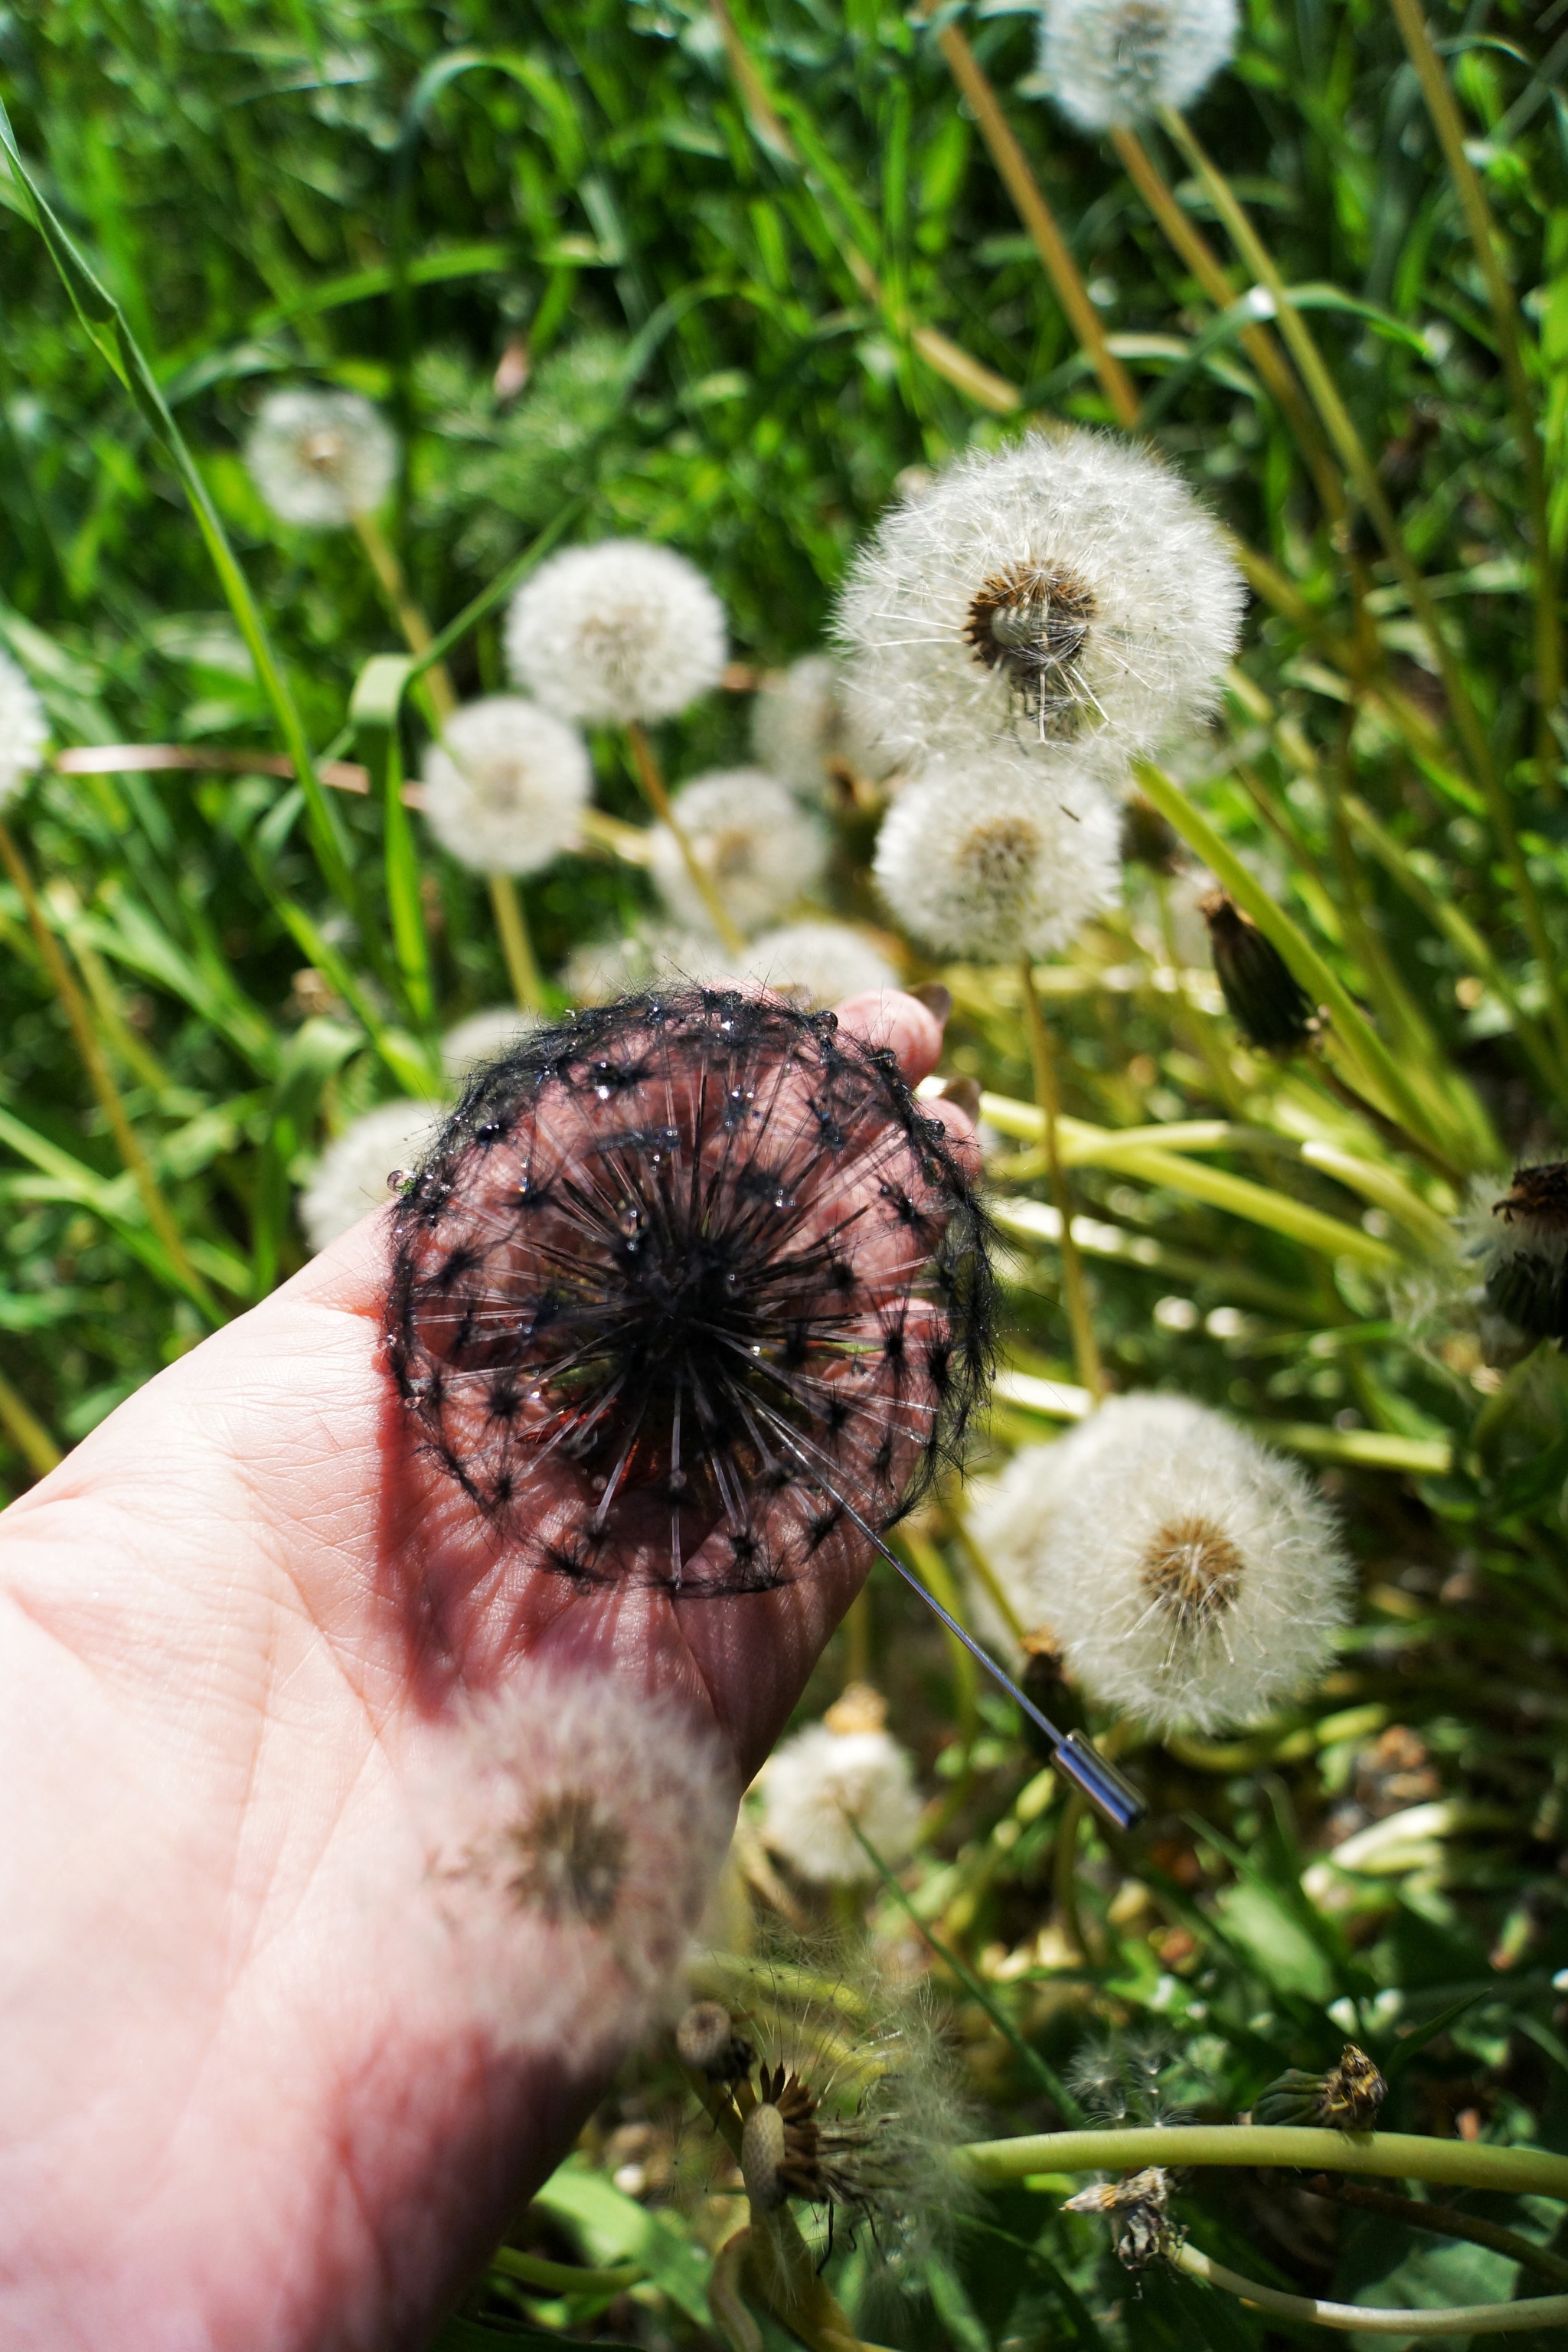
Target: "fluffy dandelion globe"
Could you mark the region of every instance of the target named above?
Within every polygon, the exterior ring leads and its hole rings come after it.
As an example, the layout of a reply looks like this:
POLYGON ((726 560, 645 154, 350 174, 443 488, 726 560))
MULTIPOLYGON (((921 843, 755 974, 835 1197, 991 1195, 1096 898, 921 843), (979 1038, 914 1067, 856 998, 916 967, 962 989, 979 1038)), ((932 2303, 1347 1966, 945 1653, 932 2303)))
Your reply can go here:
POLYGON ((1026 1524, 1029 1471, 1020 1471, 1010 1498, 1015 1564, 1009 1580, 1026 1602, 1026 1623, 1049 1629, 1060 1643, 1068 1670, 1086 1692, 1161 1731, 1244 1725, 1298 1691, 1321 1669, 1348 1618, 1350 1572, 1332 1511, 1303 1474, 1210 1408, 1173 1396, 1114 1398, 1046 1453, 1036 1534, 1026 1524))
POLYGON ((1237 0, 1045 0, 1040 27, 1039 61, 1041 73, 1058 104, 1075 123, 1090 131, 1130 127, 1165 107, 1179 110, 1190 104, 1230 59, 1237 35, 1237 0))
POLYGON ((909 1754, 884 1728, 885 1708, 879 1695, 857 1685, 823 1720, 785 1741, 772 1756, 762 1775, 762 1838, 768 1848, 809 1884, 857 1884, 875 1876, 875 1867, 859 1838, 863 1837, 885 1863, 904 1860, 916 1842, 921 1809, 909 1754))
POLYGON ((881 782, 889 765, 874 743, 865 739, 847 698, 842 666, 827 656, 813 654, 796 660, 784 670, 763 677, 752 704, 752 738, 758 766, 784 781, 800 798, 816 803, 829 800, 835 789, 859 775, 881 782))
POLYGON ((327 1146, 300 1201, 300 1221, 312 1252, 321 1251, 374 1208, 394 1198, 390 1177, 413 1167, 429 1147, 447 1113, 447 1105, 429 1100, 411 1099, 384 1103, 361 1116, 327 1146))
POLYGON ((775 992, 792 994, 813 1007, 826 1008, 858 994, 898 989, 901 982, 890 961, 866 933, 850 925, 826 919, 803 921, 763 932, 750 943, 740 976, 775 992))
POLYGON ((1208 709, 1237 642, 1245 590, 1216 526, 1178 478, 1154 457, 1093 432, 1033 434, 994 454, 974 453, 950 465, 927 491, 894 509, 857 560, 838 606, 837 634, 852 657, 848 693, 856 724, 896 758, 972 752, 1007 740, 1028 746, 1080 739, 1111 770, 1208 709))
POLYGON ((727 980, 732 982, 742 975, 724 968, 739 961, 722 948, 710 931, 695 932, 673 924, 649 919, 631 931, 582 942, 571 951, 562 970, 562 984, 574 1004, 597 1007, 655 985, 678 988, 727 980))
POLYGON ((26 674, 9 656, 0 651, 0 810, 15 800, 41 761, 47 737, 47 726, 41 702, 26 674))
POLYGON ((396 468, 397 445, 394 434, 369 401, 352 392, 292 389, 273 393, 264 402, 246 444, 245 462, 263 499, 279 520, 312 528, 342 527, 379 506, 387 495, 396 468))
POLYGON ((579 818, 592 793, 592 768, 584 744, 570 726, 519 696, 485 697, 457 710, 426 751, 424 769, 424 815, 440 844, 461 863, 480 872, 521 875, 536 871, 576 842, 579 818))
POLYGON ((653 721, 675 716, 721 682, 726 662, 727 635, 723 609, 708 581, 690 562, 671 550, 637 541, 614 540, 565 551, 542 564, 514 595, 506 625, 506 654, 513 678, 560 718, 592 723, 653 721))
POLYGON ((900 795, 882 823, 873 870, 884 904, 911 935, 936 951, 988 962, 1053 954, 1070 944, 1086 921, 1117 904, 1121 890, 1120 817, 1098 782, 1060 758, 1046 762, 1014 752, 994 751, 971 761, 938 761, 900 795))
POLYGON ((442 1036, 440 1048, 443 1071, 452 1084, 460 1086, 479 1070, 513 1051, 544 1024, 542 1015, 514 1006, 499 1006, 479 1011, 454 1025, 442 1036))
MULTIPOLYGON (((776 920, 819 882, 827 862, 828 840, 819 823, 778 780, 755 768, 712 772, 689 782, 673 796, 672 810, 700 866, 709 875, 724 908, 740 930, 747 933, 776 920)), ((653 877, 673 917, 698 933, 711 929, 705 902, 693 883, 673 833, 662 824, 653 829, 650 846, 653 877)))

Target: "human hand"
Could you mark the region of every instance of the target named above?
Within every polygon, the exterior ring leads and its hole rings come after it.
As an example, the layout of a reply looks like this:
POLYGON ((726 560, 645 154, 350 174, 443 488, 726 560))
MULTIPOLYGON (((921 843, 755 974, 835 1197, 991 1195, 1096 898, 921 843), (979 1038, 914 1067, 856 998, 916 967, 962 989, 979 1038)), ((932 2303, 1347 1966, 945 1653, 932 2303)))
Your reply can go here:
MULTIPOLYGON (((447 1693, 554 1664, 678 1703, 715 1726, 744 1774, 765 1754, 868 1563, 858 1541, 837 1540, 807 1574, 775 1591, 692 1602, 661 1590, 588 1591, 501 1560, 482 1585, 463 1565, 460 1516, 426 1483, 382 1355, 390 1218, 378 1212, 268 1300, 142 1390, 0 1521, 0 1696, 14 1801, 0 1864, 10 1883, 0 1976, 7 2029, 0 2145, 0 2343, 60 2351, 112 2337, 122 2352, 294 2352, 419 2344, 526 2191, 559 2157, 600 2084, 581 2049, 521 2032, 502 2044, 434 1931, 424 1829, 409 1789, 447 1693)), ((923 1005, 907 997, 855 999, 842 1023, 890 1045, 911 1084, 935 1063, 942 1029, 923 1005)), ((936 1106, 966 1149, 968 1122, 936 1106)))

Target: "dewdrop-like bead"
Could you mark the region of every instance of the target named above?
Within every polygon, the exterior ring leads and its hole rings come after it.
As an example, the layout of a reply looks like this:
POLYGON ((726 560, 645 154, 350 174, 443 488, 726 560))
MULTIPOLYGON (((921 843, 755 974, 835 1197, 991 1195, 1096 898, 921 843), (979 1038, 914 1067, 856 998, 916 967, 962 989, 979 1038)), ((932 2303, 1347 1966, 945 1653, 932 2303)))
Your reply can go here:
POLYGON ((512 1005, 487 1008, 466 1017, 444 1034, 439 1045, 444 1074, 454 1086, 461 1086, 477 1072, 514 1050, 545 1024, 542 1014, 512 1005))
MULTIPOLYGON (((1060 1643, 1069 1672, 1087 1693, 1158 1730, 1217 1728, 1249 1722, 1303 1686, 1321 1670, 1348 1617, 1350 1570, 1332 1511, 1302 1473, 1213 1410, 1176 1396, 1144 1395, 1111 1400, 1049 1450, 1037 1538, 1031 1547, 1019 1521, 1017 1583, 1028 1603, 1026 1623, 1049 1628, 1060 1643)), ((1010 1500, 1021 1506, 1026 1473, 1010 1500)))
POLYGON ((1035 747, 1069 739, 1091 747, 1110 773, 1210 708, 1237 641, 1245 590, 1215 525, 1175 474, 1154 457, 1101 434, 1078 430, 1030 435, 994 454, 974 453, 952 463, 924 493, 894 508, 858 558, 839 604, 837 634, 852 656, 847 694, 857 726, 893 755, 923 762, 935 751, 969 755, 1002 741, 1035 747))
POLYGON ((385 1204, 394 1197, 389 1176, 412 1168, 430 1147, 448 1108, 437 1101, 412 1099, 384 1103, 363 1114, 328 1145, 300 1200, 300 1222, 312 1253, 325 1248, 375 1207, 385 1204))
POLYGON ((343 527, 358 514, 373 511, 387 496, 397 465, 397 445, 394 434, 369 401, 353 392, 291 389, 273 393, 264 401, 245 446, 245 461, 259 493, 276 516, 284 522, 313 528, 343 527))
POLYGON ((802 1878, 813 1884, 858 1884, 875 1876, 875 1866, 854 1832, 857 1827, 884 1863, 903 1861, 915 1845, 921 1809, 909 1753, 879 1725, 840 1729, 826 1720, 798 1733, 776 1750, 763 1771, 761 1834, 766 1845, 802 1878))
MULTIPOLYGON (((778 780, 755 768, 710 772, 689 782, 673 796, 672 811, 698 862, 708 874, 730 918, 742 932, 753 931, 784 915, 820 880, 826 863, 827 841, 820 824, 778 780)), ((699 933, 712 929, 705 903, 693 883, 673 834, 661 824, 653 828, 650 844, 653 877, 674 919, 699 933)))
POLYGON ((627 1682, 523 1661, 501 1691, 462 1700, 433 1729, 411 1787, 456 1964, 469 1980, 496 2040, 559 2050, 578 2063, 626 2047, 679 2001, 682 1958, 730 1841, 737 1793, 731 1765, 712 1732, 676 1698, 645 1695, 627 1682))
POLYGON ((424 813, 432 831, 447 851, 465 865, 480 872, 521 875, 539 870, 576 842, 579 817, 592 793, 592 770, 586 748, 573 729, 524 698, 500 695, 467 704, 445 722, 441 737, 426 749, 424 770, 424 813))
POLYGON ((47 738, 47 724, 40 699, 22 668, 7 655, 0 650, 0 810, 16 799, 41 761, 47 738))
POLYGON ((652 721, 675 716, 719 683, 726 664, 727 636, 723 608, 705 577, 686 559, 668 549, 637 541, 613 540, 565 551, 546 562, 515 593, 506 625, 506 653, 513 678, 559 718, 595 723, 652 721))
POLYGON ((738 976, 776 992, 791 993, 812 1007, 827 1008, 858 994, 897 989, 901 983, 893 965, 872 940, 851 925, 823 919, 798 922, 764 932, 750 942, 738 976))
POLYGON ((1099 783, 1060 755, 1047 761, 1001 749, 965 761, 940 760, 903 792, 883 822, 875 852, 874 876, 886 906, 910 935, 936 951, 991 963, 1056 953, 1069 945, 1086 922, 1118 903, 1121 877, 1119 814, 1099 783))
POLYGON ((1090 131, 1131 127, 1166 106, 1180 110, 1190 104, 1230 59, 1237 33, 1237 0, 1045 0, 1039 36, 1039 70, 1058 105, 1077 125, 1090 131))

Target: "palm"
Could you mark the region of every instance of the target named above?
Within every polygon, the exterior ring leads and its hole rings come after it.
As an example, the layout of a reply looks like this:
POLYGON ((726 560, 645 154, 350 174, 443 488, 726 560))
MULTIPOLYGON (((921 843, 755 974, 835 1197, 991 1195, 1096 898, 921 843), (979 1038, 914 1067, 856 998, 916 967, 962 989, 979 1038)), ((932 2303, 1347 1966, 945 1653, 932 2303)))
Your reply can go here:
MULTIPOLYGON (((509 1571, 416 1454, 381 1358, 388 1221, 378 1215, 124 1406, 0 1524, 0 1674, 12 1790, 28 1791, 4 1847, 13 1877, 0 1985, 9 2028, 0 2129, 4 2340, 125 2346, 365 2347, 420 2342, 441 2303, 491 2243, 516 2196, 556 2158, 596 2086, 571 2077, 548 2048, 500 2060, 445 1967, 428 1919, 421 1833, 404 1795, 407 1765, 447 1688, 523 1655, 588 1664, 696 1700, 731 1739, 743 1770, 764 1754, 866 1567, 861 1548, 840 1543, 810 1576, 773 1592, 694 1603, 658 1591, 583 1593, 557 1577, 509 1571)), ((890 1040, 911 1079, 934 1061, 941 1030, 921 1006, 897 999, 890 1040)), ((873 1000, 846 1010, 889 1031, 873 1000)))

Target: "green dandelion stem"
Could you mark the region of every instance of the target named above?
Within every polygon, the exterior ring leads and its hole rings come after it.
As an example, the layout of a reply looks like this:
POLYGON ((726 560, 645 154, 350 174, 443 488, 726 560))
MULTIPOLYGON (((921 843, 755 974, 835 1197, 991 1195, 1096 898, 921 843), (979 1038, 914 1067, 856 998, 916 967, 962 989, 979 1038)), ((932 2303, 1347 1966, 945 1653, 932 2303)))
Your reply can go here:
POLYGON ((1392 2133, 1352 2135, 1306 2126, 1182 2126, 1073 2131, 972 2144, 956 2159, 969 2178, 986 2186, 1056 2173, 1138 2169, 1148 2167, 1276 2167, 1415 2179, 1512 2194, 1539 2194, 1568 2203, 1568 2158, 1536 2149, 1392 2133))
POLYGON ((1518 2302, 1414 2309, 1339 2304, 1286 2293, 1248 2280, 1187 2244, 1173 2247, 1166 2256, 1173 2267, 1189 2276, 1232 2294, 1259 2310, 1336 2330, 1412 2338, 1464 2336, 1561 2326, 1568 2323, 1568 2294, 1518 2302))

